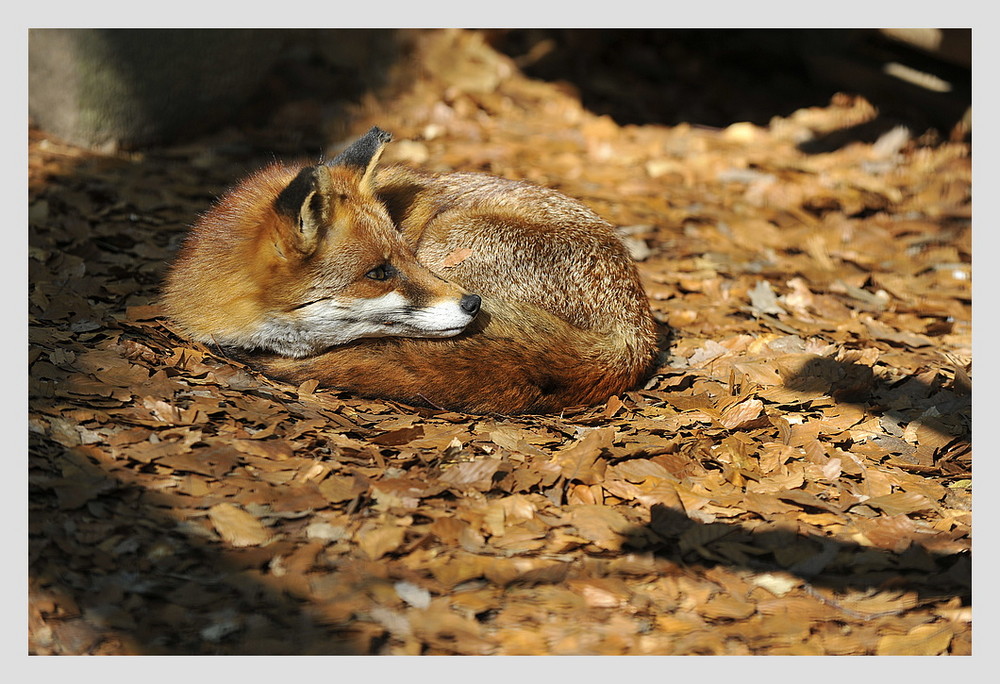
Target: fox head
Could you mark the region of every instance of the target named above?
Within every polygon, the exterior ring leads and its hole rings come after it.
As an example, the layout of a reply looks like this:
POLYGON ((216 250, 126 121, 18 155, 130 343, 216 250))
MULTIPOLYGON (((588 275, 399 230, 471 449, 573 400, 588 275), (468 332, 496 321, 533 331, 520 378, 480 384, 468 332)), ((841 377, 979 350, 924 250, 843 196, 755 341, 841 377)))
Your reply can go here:
POLYGON ((168 315, 196 340, 225 346, 266 350, 287 356, 302 357, 361 338, 386 336, 447 337, 461 333, 479 312, 480 298, 437 276, 418 262, 373 191, 371 182, 375 166, 390 135, 375 127, 328 163, 294 169, 274 165, 246 179, 195 224, 167 278, 163 302, 168 315))

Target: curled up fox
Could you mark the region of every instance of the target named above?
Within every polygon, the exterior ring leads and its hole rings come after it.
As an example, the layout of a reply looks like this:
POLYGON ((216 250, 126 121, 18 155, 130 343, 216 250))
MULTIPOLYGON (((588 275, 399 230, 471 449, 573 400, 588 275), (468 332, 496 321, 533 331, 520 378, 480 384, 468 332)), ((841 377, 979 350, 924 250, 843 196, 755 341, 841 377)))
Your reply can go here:
POLYGON ((220 346, 271 377, 295 383, 310 380, 363 395, 476 413, 538 413, 601 401, 632 388, 651 371, 657 354, 655 325, 633 262, 610 225, 578 201, 536 185, 473 173, 429 174, 401 166, 376 166, 390 135, 375 126, 330 162, 302 167, 271 165, 237 185, 194 225, 166 279, 163 301, 167 314, 191 339, 220 346))

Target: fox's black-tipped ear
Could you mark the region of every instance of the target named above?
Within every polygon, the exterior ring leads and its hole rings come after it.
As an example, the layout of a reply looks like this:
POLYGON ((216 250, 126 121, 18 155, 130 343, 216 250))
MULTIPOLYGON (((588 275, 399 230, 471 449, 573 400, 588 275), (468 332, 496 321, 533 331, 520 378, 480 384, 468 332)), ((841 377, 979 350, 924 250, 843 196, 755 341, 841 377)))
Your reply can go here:
POLYGON ((329 210, 324 191, 328 183, 328 173, 320 167, 310 166, 302 169, 277 197, 274 204, 275 211, 291 220, 296 229, 293 237, 293 243, 298 250, 306 254, 311 253, 317 246, 327 223, 329 210))
POLYGON ((360 183, 362 187, 367 187, 375 167, 385 146, 392 138, 391 134, 374 125, 366 134, 354 142, 327 164, 331 166, 342 166, 353 167, 364 172, 360 183))

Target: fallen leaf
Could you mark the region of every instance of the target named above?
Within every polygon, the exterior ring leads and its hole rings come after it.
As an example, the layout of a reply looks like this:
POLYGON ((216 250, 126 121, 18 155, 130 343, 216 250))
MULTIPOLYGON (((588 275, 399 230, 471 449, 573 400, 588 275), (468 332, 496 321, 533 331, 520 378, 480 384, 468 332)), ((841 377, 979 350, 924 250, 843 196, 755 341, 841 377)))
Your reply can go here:
POLYGON ((612 428, 598 428, 590 431, 579 441, 557 453, 554 458, 559 465, 562 475, 568 480, 575 480, 588 484, 594 484, 601 478, 606 467, 606 462, 599 459, 602 451, 610 447, 616 431, 612 428))
POLYGON ((758 427, 762 425, 758 419, 762 416, 764 409, 763 403, 757 399, 749 399, 729 407, 722 412, 720 421, 723 426, 729 429, 738 429, 757 426, 758 427))
POLYGON ((953 629, 950 623, 921 624, 913 628, 906 635, 888 634, 880 638, 876 648, 876 655, 908 656, 929 655, 939 655, 945 652, 950 645, 953 635, 953 629))
POLYGON ((357 533, 356 538, 359 547, 370 560, 376 561, 399 547, 405 537, 405 528, 393 525, 369 525, 364 527, 357 533))
POLYGON ((756 284, 749 292, 749 296, 751 301, 751 307, 755 312, 765 314, 784 314, 787 312, 779 305, 777 297, 766 280, 760 280, 756 284))
POLYGON ((474 253, 472 249, 463 247, 455 250, 450 253, 442 260, 441 265, 442 268, 451 268, 461 263, 474 253))
POLYGON ((272 537, 271 532, 262 524, 258 518, 245 510, 233 504, 223 503, 211 507, 208 511, 208 516, 219 535, 229 544, 236 547, 257 546, 267 543, 272 537))

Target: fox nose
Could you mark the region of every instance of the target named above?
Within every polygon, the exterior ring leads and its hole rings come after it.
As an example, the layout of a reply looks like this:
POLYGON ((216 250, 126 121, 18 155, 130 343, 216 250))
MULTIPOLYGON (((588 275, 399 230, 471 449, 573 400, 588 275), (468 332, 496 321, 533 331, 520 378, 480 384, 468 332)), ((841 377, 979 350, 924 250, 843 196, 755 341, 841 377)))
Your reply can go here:
POLYGON ((461 308, 469 315, 474 317, 480 309, 481 303, 481 296, 474 294, 468 294, 463 296, 460 302, 461 308))

